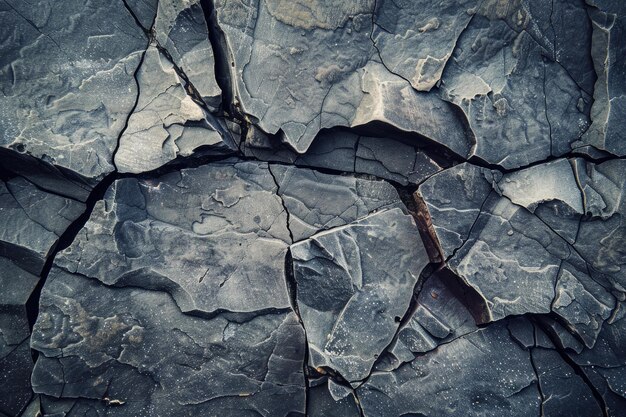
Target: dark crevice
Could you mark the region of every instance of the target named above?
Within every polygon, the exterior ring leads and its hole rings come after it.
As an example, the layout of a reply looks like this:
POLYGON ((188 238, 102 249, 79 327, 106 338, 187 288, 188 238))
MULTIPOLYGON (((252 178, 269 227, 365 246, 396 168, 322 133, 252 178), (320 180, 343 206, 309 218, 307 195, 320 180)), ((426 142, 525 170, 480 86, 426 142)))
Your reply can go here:
POLYGON ((138 78, 138 74, 142 67, 153 36, 152 34, 152 30, 156 21, 156 11, 152 22, 150 30, 146 30, 141 24, 139 20, 127 3, 126 0, 123 0, 125 7, 135 20, 138 26, 142 28, 146 34, 147 40, 146 47, 142 53, 138 64, 133 73, 133 78, 136 84, 137 91, 134 103, 126 118, 125 123, 118 136, 116 146, 112 152, 111 157, 111 162, 117 173, 118 169, 115 161, 115 157, 119 149, 121 143, 121 139, 128 127, 130 119, 134 113, 137 106, 138 105, 141 92, 141 86, 138 78))
POLYGON ((544 417, 544 408, 545 396, 542 389, 541 382, 538 370, 534 358, 533 353, 536 348, 537 344, 536 339, 536 335, 533 331, 533 335, 535 339, 535 348, 531 348, 528 350, 530 361, 532 368, 537 380, 537 388, 541 401, 539 411, 539 417, 544 417))
MULTIPOLYGON (((39 301, 42 289, 53 265, 54 260, 57 254, 70 246, 75 239, 79 232, 87 222, 97 202, 103 199, 106 191, 116 178, 118 174, 112 173, 105 177, 99 184, 94 187, 87 200, 85 210, 80 216, 69 225, 63 234, 59 238, 56 245, 47 258, 40 274, 40 279, 36 287, 26 303, 26 310, 31 332, 39 313, 39 301)), ((36 350, 31 350, 35 359, 38 354, 36 350)))
POLYGON ((290 243, 294 243, 294 237, 290 227, 291 221, 290 217, 290 213, 286 205, 280 190, 280 185, 275 175, 272 170, 272 166, 268 166, 268 170, 271 176, 276 187, 276 196, 280 199, 283 209, 286 214, 286 227, 288 231, 290 239, 290 243))
POLYGON ((224 33, 218 23, 214 0, 201 0, 200 3, 204 13, 209 36, 209 41, 213 50, 214 60, 214 70, 216 81, 221 91, 221 102, 223 112, 230 116, 240 120, 246 120, 238 109, 238 105, 235 101, 235 89, 232 72, 232 68, 234 64, 229 57, 228 47, 224 33))
POLYGON ((361 401, 358 395, 358 393, 355 389, 354 394, 355 403, 359 412, 359 417, 366 417, 365 413, 362 407, 361 401))
POLYGON ((303 374, 305 389, 305 416, 308 416, 308 401, 310 397, 310 385, 309 378, 310 374, 308 365, 309 361, 309 354, 307 332, 301 317, 297 300, 297 280, 296 282, 293 266, 293 260, 291 251, 289 248, 285 256, 285 262, 284 266, 285 274, 285 280, 288 294, 293 312, 296 314, 300 325, 303 330, 304 338, 303 370, 303 374))
POLYGON ((490 316, 488 306, 486 300, 477 290, 466 283, 458 276, 452 272, 449 268, 445 267, 437 271, 438 277, 446 287, 453 294, 455 298, 459 299, 472 316, 477 325, 490 324, 490 316))
MULTIPOLYGON (((126 9, 133 19, 138 27, 143 30, 146 35, 149 35, 151 29, 149 28, 144 27, 140 20, 130 6, 127 1, 128 0, 122 0, 125 9, 126 9)), ((155 12, 155 19, 156 17, 156 10, 155 12)), ((154 25, 154 20, 153 23, 154 25)))
POLYGON ((426 204, 418 190, 416 190, 409 196, 403 198, 403 202, 406 198, 405 204, 413 202, 413 207, 406 206, 413 215, 415 219, 424 245, 431 261, 440 265, 440 269, 444 267, 445 256, 432 222, 430 214, 426 204))
POLYGON ((454 248, 451 255, 445 259, 446 264, 453 258, 454 258, 457 252, 464 247, 467 242, 471 239, 472 233, 480 218, 484 211, 485 206, 488 201, 495 190, 492 188, 487 195, 479 208, 478 214, 474 220, 468 231, 467 236, 458 247, 454 248))
POLYGON ((547 326, 540 320, 535 317, 531 316, 531 321, 545 333, 555 347, 555 350, 574 372, 574 373, 580 377, 590 390, 595 400, 601 409, 604 417, 609 417, 608 407, 602 395, 597 388, 592 382, 585 372, 582 366, 577 363, 571 358, 562 345, 558 336, 547 326))

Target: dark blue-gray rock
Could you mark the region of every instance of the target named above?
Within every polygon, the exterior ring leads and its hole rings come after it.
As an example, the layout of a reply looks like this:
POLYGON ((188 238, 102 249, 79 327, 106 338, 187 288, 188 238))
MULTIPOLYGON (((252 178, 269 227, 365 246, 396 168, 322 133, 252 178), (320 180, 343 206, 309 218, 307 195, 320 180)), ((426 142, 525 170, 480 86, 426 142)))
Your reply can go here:
POLYGON ((33 312, 38 300, 30 300, 39 282, 39 276, 64 232, 85 211, 85 204, 79 201, 44 191, 22 177, 16 176, 0 182, 0 415, 17 416, 23 412, 33 394, 30 385, 30 376, 33 365, 33 358, 30 348, 30 319, 34 319, 33 312))
POLYGON ((26 408, 33 394, 30 384, 30 376, 33 366, 33 360, 30 349, 30 329, 27 304, 39 281, 38 277, 22 269, 9 259, 0 256, 0 321, 0 415, 17 416, 26 408))
POLYGON ((360 413, 355 396, 351 394, 345 398, 335 399, 329 391, 329 383, 328 380, 312 386, 307 390, 307 416, 314 417, 359 417, 360 413))
POLYGON ((348 130, 339 129, 327 130, 320 132, 306 152, 300 155, 287 146, 279 142, 277 138, 268 136, 257 128, 253 127, 247 130, 247 135, 242 145, 244 155, 261 160, 279 162, 329 170, 370 175, 397 183, 403 186, 420 183, 443 168, 427 150, 407 144, 411 140, 398 137, 383 137, 363 136, 348 130))
MULTIPOLYGON (((380 121, 404 131, 417 133, 448 148, 459 155, 466 156, 471 149, 471 139, 467 134, 464 122, 457 114, 452 106, 435 95, 419 94, 407 80, 390 72, 381 62, 372 37, 375 1, 369 0, 328 4, 317 2, 312 5, 302 1, 295 2, 248 0, 243 2, 217 1, 215 5, 217 23, 224 36, 235 110, 269 134, 282 133, 284 142, 300 153, 306 152, 320 129, 338 126, 359 126, 375 121, 380 121)), ((436 47, 441 37, 452 38, 466 22, 461 19, 442 26, 436 36, 423 33, 428 42, 416 59, 425 58, 436 47)), ((399 22, 398 33, 411 30, 411 18, 399 22)), ((376 15, 382 14, 383 10, 376 10, 376 15)), ((448 49, 454 45, 448 42, 448 49)))
POLYGON ((481 2, 474 0, 466 0, 454 2, 442 1, 403 1, 384 0, 376 2, 376 13, 374 17, 374 28, 372 37, 381 60, 390 71, 407 79, 417 91, 428 91, 436 85, 440 79, 445 66, 455 47, 458 38, 471 19, 476 7, 481 2))
POLYGON ((17 176, 10 179, 5 182, 0 181, 0 255, 12 260, 22 268, 34 274, 39 275, 48 257, 55 247, 60 237, 70 224, 84 212, 86 206, 82 202, 43 191, 22 177, 17 176))
POLYGON ((617 172, 623 172, 621 161, 610 161, 597 166, 582 161, 562 159, 502 175, 471 165, 463 164, 437 174, 421 185, 418 194, 425 203, 435 236, 451 270, 485 299, 488 320, 497 320, 509 315, 554 312, 567 322, 568 326, 588 347, 592 347, 603 323, 609 318, 615 304, 615 294, 623 291, 623 273, 620 267, 625 260, 617 246, 622 233, 618 225, 621 217, 619 198, 623 181, 617 178, 617 172), (589 212, 588 207, 608 207, 602 198, 586 197, 598 188, 612 207, 604 220, 582 215, 589 212), (605 172, 614 180, 598 182, 599 172, 605 172), (605 249, 604 256, 598 256, 598 245, 605 249), (588 177, 584 176, 585 170, 591 170, 588 177))
POLYGON ((114 170, 112 159, 118 140, 136 100, 137 86, 133 76, 148 42, 147 36, 120 0, 95 5, 75 0, 59 2, 25 2, 9 0, 0 4, 0 21, 3 28, 0 45, 0 80, 3 98, 0 102, 0 146, 41 159, 46 162, 69 170, 93 183, 114 170))
POLYGON ((564 353, 559 351, 541 327, 522 317, 511 320, 507 325, 512 338, 525 349, 529 350, 533 368, 539 383, 538 387, 541 398, 541 415, 554 416, 603 415, 603 407, 594 396, 594 387, 587 384, 577 369, 573 368, 570 362, 566 361, 564 353))
POLYGON ((157 43, 167 51, 176 65, 184 75, 189 83, 198 94, 210 110, 217 110, 221 103, 221 91, 215 79, 215 64, 214 53, 210 42, 207 24, 200 0, 193 1, 159 1, 154 27, 155 39, 157 43))
MULTIPOLYGON (((570 152, 573 143, 585 132, 589 124, 590 97, 568 73, 568 68, 558 61, 562 55, 562 36, 567 36, 568 31, 581 34, 573 37, 582 56, 573 58, 574 62, 589 62, 590 37, 582 31, 589 26, 584 8, 581 4, 577 13, 560 15, 568 24, 552 25, 551 3, 534 1, 514 1, 510 2, 484 1, 478 7, 474 17, 458 40, 455 50, 442 76, 441 97, 459 106, 466 116, 476 141, 471 154, 478 159, 510 169, 526 165, 570 152), (544 24, 545 16, 550 20, 544 24)), ((558 11, 571 2, 556 1, 558 11)), ((588 71, 579 77, 588 76, 588 71)))
POLYGON ((620 156, 626 155, 626 146, 624 142, 624 136, 626 108, 625 94, 626 90, 626 65, 622 58, 626 52, 626 47, 623 41, 626 28, 626 6, 623 2, 612 0, 587 0, 588 8, 588 13, 592 23, 592 41, 590 49, 597 78, 593 91, 593 105, 591 109, 591 116, 592 124, 586 133, 576 145, 581 146, 590 145, 596 149, 620 156))
POLYGON ((57 265, 69 271, 94 278, 108 285, 133 286, 169 292, 183 312, 211 315, 223 311, 249 313, 261 310, 290 308, 290 303, 285 283, 284 258, 291 241, 287 227, 287 214, 277 193, 277 186, 266 163, 244 162, 224 162, 171 173, 157 179, 138 180, 133 178, 119 180, 110 187, 104 199, 96 204, 90 219, 64 254, 56 260, 57 265))
POLYGON ((529 353, 512 340, 505 324, 495 323, 486 328, 459 338, 419 357, 391 372, 376 372, 356 391, 365 417, 407 416, 463 416, 476 415, 499 416, 526 416, 539 414, 541 399, 537 386, 537 381, 529 353))
POLYGON ((423 269, 429 261, 413 218, 398 207, 373 214, 359 221, 320 233, 309 239, 291 246, 295 280, 297 284, 296 297, 299 313, 306 331, 309 350, 309 365, 314 368, 327 367, 355 385, 368 376, 376 360, 393 339, 401 319, 407 312, 414 288, 423 269))
POLYGON ((227 153, 232 152, 223 140, 215 121, 201 105, 196 102, 187 92, 185 82, 177 72, 173 64, 155 45, 151 45, 145 53, 141 66, 137 72, 136 77, 140 92, 135 107, 126 127, 119 140, 119 146, 115 155, 114 162, 119 172, 139 173, 156 169, 179 156, 188 156, 193 154, 195 150, 201 147, 211 148, 215 152, 227 153))
POLYGON ((477 330, 473 315, 463 301, 444 281, 440 275, 432 275, 424 284, 420 290, 415 307, 406 323, 401 326, 393 343, 389 349, 391 356, 388 366, 378 366, 376 370, 393 370, 403 363, 413 361, 416 357, 451 341, 477 330))
POLYGON ((565 351, 568 355, 580 369, 581 373, 585 376, 601 398, 607 410, 606 416, 621 416, 626 406, 626 325, 624 299, 618 302, 611 318, 605 322, 593 348, 585 348, 579 353, 572 351, 565 351))
POLYGON ((64 415, 71 416, 103 415, 166 416, 206 415, 211 416, 304 416, 305 390, 302 363, 304 356, 304 333, 294 313, 289 311, 261 313, 242 321, 221 313, 210 319, 183 314, 170 295, 164 292, 134 287, 123 288, 107 286, 95 279, 54 267, 44 287, 40 303, 40 313, 33 332, 32 347, 41 353, 34 368, 32 380, 34 390, 49 397, 75 401, 64 415))
POLYGON ((310 237, 320 231, 330 229, 350 223, 377 211, 394 207, 405 208, 396 190, 388 183, 384 181, 375 181, 348 176, 330 175, 311 170, 279 165, 271 165, 270 170, 277 182, 278 192, 289 215, 289 227, 294 241, 299 241, 310 237))

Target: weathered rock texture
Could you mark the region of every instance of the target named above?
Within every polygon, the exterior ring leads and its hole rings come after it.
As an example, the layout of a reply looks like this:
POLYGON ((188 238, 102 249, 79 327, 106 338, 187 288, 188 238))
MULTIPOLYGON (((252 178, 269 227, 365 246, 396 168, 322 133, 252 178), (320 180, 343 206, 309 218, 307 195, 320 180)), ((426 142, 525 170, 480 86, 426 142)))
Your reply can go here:
POLYGON ((0 0, 0 417, 184 417, 263 417, 626 416, 626 3, 619 0, 192 0, 32 1, 0 0))

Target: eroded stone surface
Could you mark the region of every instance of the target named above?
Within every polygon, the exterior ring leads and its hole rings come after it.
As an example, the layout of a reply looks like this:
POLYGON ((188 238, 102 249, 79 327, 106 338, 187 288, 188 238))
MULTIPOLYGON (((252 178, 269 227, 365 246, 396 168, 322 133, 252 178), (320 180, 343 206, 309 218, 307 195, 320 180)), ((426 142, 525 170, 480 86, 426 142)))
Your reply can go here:
POLYGON ((148 42, 145 34, 121 0, 103 3, 93 7, 82 1, 69 1, 59 2, 36 2, 4 1, 0 6, 3 29, 0 66, 3 98, 0 102, 0 146, 31 155, 91 179, 96 179, 113 171, 112 158, 117 140, 135 103, 137 88, 133 76, 148 42))
POLYGON ((506 175, 495 181, 493 172, 470 165, 461 165, 437 175, 420 187, 420 195, 426 202, 437 237, 451 269, 484 297, 492 320, 513 314, 555 312, 565 320, 587 347, 592 347, 603 324, 611 315, 617 298, 623 297, 623 253, 615 246, 621 239, 621 198, 624 182, 616 177, 617 172, 623 172, 623 161, 610 161, 597 165, 578 160, 557 160, 506 175), (600 176, 607 176, 612 179, 598 186, 600 176))
POLYGON ((287 215, 276 192, 277 187, 266 163, 241 162, 216 164, 169 174, 156 180, 123 179, 116 182, 108 191, 105 199, 97 204, 90 220, 69 249, 57 260, 57 264, 69 271, 97 279, 108 285, 133 286, 167 291, 173 296, 182 311, 212 314, 223 310, 242 313, 271 309, 284 309, 290 306, 284 279, 284 258, 290 239, 287 227, 287 215), (249 291, 240 291, 243 286, 249 287, 249 291))
POLYGON ((626 7, 623 3, 616 1, 605 1, 587 0, 589 14, 592 24, 592 34, 591 53, 597 78, 593 91, 593 105, 591 109, 592 125, 585 135, 577 145, 581 146, 590 145, 597 149, 621 156, 625 155, 626 147, 623 140, 624 130, 624 115, 626 110, 624 77, 626 73, 626 66, 620 57, 626 52, 623 40, 626 23, 626 7))
POLYGON ((189 156, 200 146, 209 147, 216 153, 231 151, 223 141, 221 135, 212 125, 206 110, 187 93, 184 80, 180 78, 171 61, 152 44, 147 50, 136 76, 140 92, 135 108, 121 137, 114 161, 119 172, 129 172, 138 173, 156 169, 179 156, 189 156))
POLYGON ((74 399, 66 415, 79 416, 95 413, 99 415, 131 415, 142 416, 165 415, 180 416, 189 414, 235 416, 244 414, 273 416, 304 415, 304 383, 302 368, 304 334, 294 314, 290 312, 261 314, 241 323, 220 315, 209 320, 183 314, 167 293, 139 288, 119 288, 107 286, 96 280, 54 268, 42 294, 40 315, 34 330, 32 346, 41 353, 33 374, 33 389, 52 398, 74 399))
POLYGON ((48 256, 55 247, 59 238, 70 224, 84 211, 85 205, 81 202, 53 194, 44 192, 22 177, 15 177, 4 182, 0 182, 0 255, 10 258, 23 268, 35 274, 39 275, 48 256))
POLYGON ((441 92, 442 97, 459 106, 466 116, 476 139, 476 146, 472 151, 473 155, 492 164, 497 164, 507 169, 519 167, 554 156, 560 156, 570 151, 575 140, 584 133, 589 124, 590 96, 576 84, 589 78, 588 69, 583 65, 577 80, 569 74, 568 68, 589 61, 590 40, 583 27, 587 26, 585 9, 581 3, 575 8, 566 1, 545 2, 516 0, 508 2, 484 1, 477 9, 476 14, 457 42, 457 46, 443 74, 441 92), (576 38, 577 49, 572 57, 562 53, 562 37, 576 38), (579 29, 573 35, 569 32, 571 25, 579 29), (567 13, 562 10, 570 8, 575 12, 567 13), (568 64, 560 64, 559 59, 565 59, 568 64), (560 25, 553 22, 560 19, 560 25))
POLYGON ((374 214, 352 224, 327 231, 314 236, 310 239, 291 246, 295 279, 297 283, 297 305, 306 330, 309 347, 309 362, 312 367, 328 367, 350 381, 357 381, 365 378, 369 373, 376 359, 391 341, 402 317, 407 311, 414 287, 422 270, 429 261, 412 217, 403 213, 398 207, 374 214))
POLYGON ((115 416, 374 416, 397 417, 467 415, 621 416, 626 405, 624 200, 624 6, 619 0, 343 1, 267 0, 128 0, 99 4, 70 0, 51 3, 5 0, 0 5, 0 278, 0 416, 115 416))
POLYGON ((215 62, 213 49, 210 43, 208 29, 203 9, 199 0, 187 1, 159 1, 156 18, 154 24, 155 39, 170 55, 174 62, 194 88, 208 107, 213 110, 219 108, 221 100, 221 91, 217 84, 215 77, 215 62))
POLYGON ((541 399, 535 386, 536 380, 529 354, 512 340, 505 326, 498 323, 455 340, 391 372, 375 373, 357 392, 366 417, 378 416, 427 415, 460 416, 475 414, 528 416, 528 410, 538 410, 541 399))

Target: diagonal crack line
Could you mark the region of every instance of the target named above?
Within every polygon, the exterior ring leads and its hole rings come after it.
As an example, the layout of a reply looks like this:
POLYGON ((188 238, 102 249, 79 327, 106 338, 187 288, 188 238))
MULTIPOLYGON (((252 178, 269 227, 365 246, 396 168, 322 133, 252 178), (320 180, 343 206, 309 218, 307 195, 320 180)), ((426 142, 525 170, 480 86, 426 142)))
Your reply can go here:
POLYGON ((283 209, 286 214, 286 227, 288 231, 290 238, 290 242, 294 244, 294 237, 290 225, 291 222, 290 213, 286 205, 283 197, 280 191, 280 185, 275 175, 272 170, 271 165, 268 164, 268 170, 277 188, 276 193, 277 197, 280 199, 283 209))
POLYGON ((610 417, 607 405, 599 390, 592 382, 584 370, 583 367, 574 361, 561 346, 559 339, 540 321, 531 316, 531 320, 548 336, 555 348, 555 350, 577 375, 580 376, 583 382, 590 390, 595 400, 598 404, 602 411, 603 417, 610 417))
MULTIPOLYGON (((143 65, 147 51, 150 45, 151 31, 153 30, 156 19, 156 12, 151 25, 150 31, 146 31, 147 40, 146 47, 142 53, 138 64, 133 74, 137 89, 135 101, 126 119, 124 127, 121 130, 118 136, 116 146, 111 155, 111 162, 117 173, 119 171, 115 161, 115 157, 120 147, 122 137, 129 125, 130 119, 134 113, 138 105, 141 92, 141 86, 138 78, 138 74, 143 65)), ((134 18, 137 19, 133 12, 128 6, 125 0, 123 0, 125 6, 134 18)), ((138 24, 143 28, 139 22, 138 24)))

